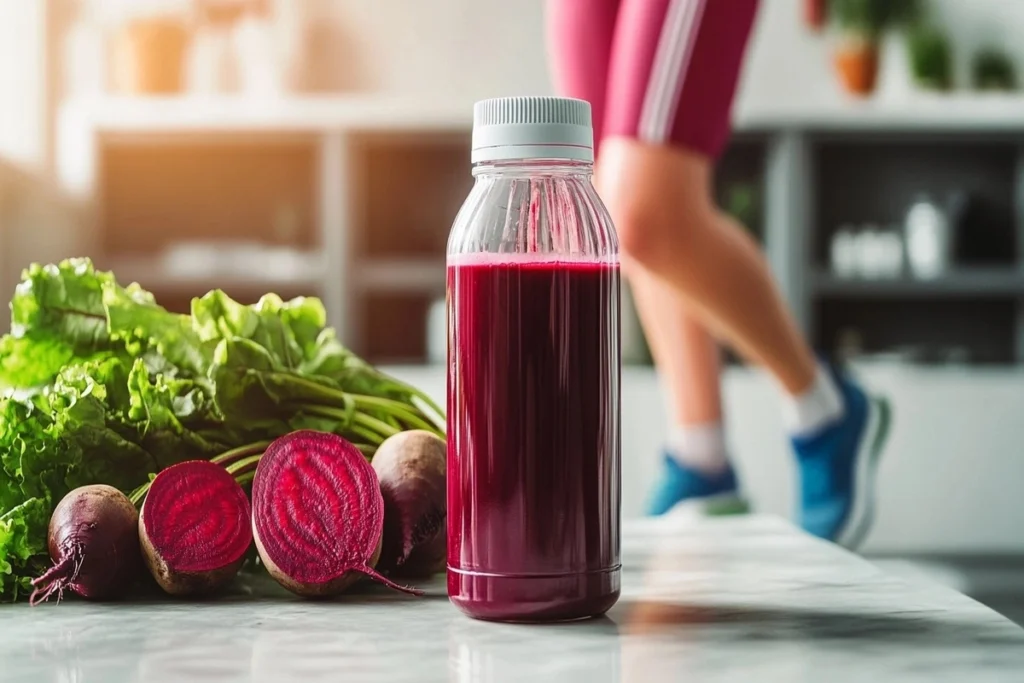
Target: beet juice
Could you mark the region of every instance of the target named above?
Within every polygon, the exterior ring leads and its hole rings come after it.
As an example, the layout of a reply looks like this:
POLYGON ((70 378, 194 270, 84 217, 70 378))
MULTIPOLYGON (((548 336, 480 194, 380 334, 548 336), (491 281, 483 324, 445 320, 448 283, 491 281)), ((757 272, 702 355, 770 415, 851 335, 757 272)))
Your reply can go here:
POLYGON ((619 268, 615 232, 590 182, 592 161, 589 104, 555 98, 510 98, 479 103, 475 112, 474 154, 476 185, 454 225, 448 255, 448 587, 450 600, 469 615, 485 619, 530 621, 574 619, 602 614, 618 599, 620 585, 619 544, 620 449, 619 378, 619 268))

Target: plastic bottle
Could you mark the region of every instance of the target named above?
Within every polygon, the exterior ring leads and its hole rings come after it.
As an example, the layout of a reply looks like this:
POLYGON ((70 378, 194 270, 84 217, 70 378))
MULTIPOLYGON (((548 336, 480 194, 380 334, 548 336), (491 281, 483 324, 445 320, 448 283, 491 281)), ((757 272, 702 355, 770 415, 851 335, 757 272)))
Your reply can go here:
POLYGON ((589 103, 577 100, 532 97, 487 100, 475 106, 472 161, 476 182, 453 227, 448 246, 448 590, 451 601, 472 617, 511 621, 569 620, 602 614, 617 600, 620 589, 620 281, 617 237, 607 212, 592 186, 593 138, 589 103))

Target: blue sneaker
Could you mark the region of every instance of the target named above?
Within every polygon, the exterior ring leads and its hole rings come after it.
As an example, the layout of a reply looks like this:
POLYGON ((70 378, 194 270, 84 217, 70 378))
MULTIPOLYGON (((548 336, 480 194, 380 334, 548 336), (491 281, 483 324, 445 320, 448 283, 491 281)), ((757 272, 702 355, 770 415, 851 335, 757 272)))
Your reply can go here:
POLYGON ((646 513, 651 516, 663 515, 682 503, 697 503, 704 514, 716 515, 744 513, 748 510, 747 505, 739 495, 737 478, 732 468, 728 467, 718 474, 710 475, 685 467, 666 453, 663 457, 663 472, 650 497, 646 513))
POLYGON ((839 374, 833 366, 833 376, 841 390, 845 405, 845 413, 842 419, 828 426, 816 435, 792 439, 800 472, 800 523, 807 532, 851 549, 856 548, 864 539, 873 521, 875 502, 874 488, 877 464, 888 433, 891 416, 887 400, 871 398, 847 376, 839 374))

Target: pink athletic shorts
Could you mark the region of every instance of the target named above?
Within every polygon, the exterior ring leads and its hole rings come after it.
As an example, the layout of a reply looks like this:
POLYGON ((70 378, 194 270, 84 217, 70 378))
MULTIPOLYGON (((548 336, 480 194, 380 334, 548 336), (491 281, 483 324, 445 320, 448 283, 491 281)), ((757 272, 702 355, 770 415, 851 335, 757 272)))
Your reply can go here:
POLYGON ((717 159, 729 137, 731 105, 759 0, 548 0, 548 39, 556 85, 563 95, 589 100, 592 104, 596 137, 625 136, 651 143, 681 146, 717 159))

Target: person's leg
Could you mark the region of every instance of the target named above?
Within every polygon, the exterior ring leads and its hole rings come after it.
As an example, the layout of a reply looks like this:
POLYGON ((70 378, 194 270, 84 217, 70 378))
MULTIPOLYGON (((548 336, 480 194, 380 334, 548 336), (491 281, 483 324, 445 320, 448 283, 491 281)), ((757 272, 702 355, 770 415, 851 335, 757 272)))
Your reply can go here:
POLYGON ((624 252, 635 263, 674 286, 704 322, 734 345, 744 356, 768 368, 790 394, 798 394, 810 387, 815 377, 816 366, 813 354, 801 337, 775 287, 762 254, 744 230, 714 205, 711 193, 712 166, 709 157, 684 149, 657 145, 623 137, 611 137, 605 140, 601 162, 602 196, 614 217, 624 252))
MULTIPOLYGON (((723 435, 720 384, 720 354, 716 343, 702 325, 691 315, 686 304, 674 289, 627 259, 624 267, 647 340, 669 399, 670 436, 667 452, 683 466, 717 476, 729 467, 723 435)), ((561 95, 588 100, 592 105, 596 138, 600 144, 603 127, 609 64, 618 11, 619 0, 549 0, 547 7, 548 46, 556 89, 561 95)), ((652 511, 660 512, 662 507, 676 503, 676 495, 660 500, 651 500, 652 511)), ((702 486, 698 490, 705 491, 710 487, 702 486)))
POLYGON ((720 423, 723 417, 720 386, 720 353, 718 345, 704 326, 695 319, 686 304, 672 286, 661 281, 640 265, 629 263, 625 266, 641 321, 655 363, 669 399, 668 414, 672 425, 707 425, 720 423))
POLYGON ((729 134, 729 111, 758 0, 623 0, 611 61, 602 155, 598 163, 599 189, 613 216, 627 260, 674 288, 703 324, 772 373, 786 392, 794 444, 805 475, 803 506, 805 528, 831 538, 850 525, 853 473, 860 445, 870 442, 862 392, 818 363, 793 322, 772 281, 767 265, 751 238, 714 205, 711 189, 713 165, 729 134))
POLYGON ((604 199, 614 217, 624 251, 628 257, 676 288, 706 324, 729 340, 743 355, 767 367, 790 393, 801 393, 813 383, 816 361, 784 308, 762 256, 749 237, 714 205, 712 194, 713 164, 729 134, 729 111, 750 29, 756 12, 757 0, 732 0, 726 4, 705 0, 627 0, 621 11, 609 84, 614 103, 606 115, 606 137, 599 169, 604 199))
POLYGON ((747 506, 738 493, 739 484, 731 465, 723 425, 723 412, 721 400, 721 358, 718 344, 690 312, 687 305, 673 288, 640 266, 627 260, 624 265, 644 331, 665 393, 669 401, 669 435, 663 456, 662 471, 647 500, 647 513, 654 515, 664 514, 683 502, 696 504, 698 511, 721 514, 747 511, 747 506))

